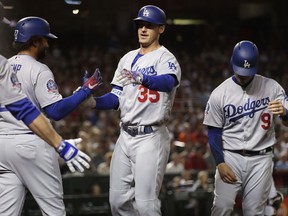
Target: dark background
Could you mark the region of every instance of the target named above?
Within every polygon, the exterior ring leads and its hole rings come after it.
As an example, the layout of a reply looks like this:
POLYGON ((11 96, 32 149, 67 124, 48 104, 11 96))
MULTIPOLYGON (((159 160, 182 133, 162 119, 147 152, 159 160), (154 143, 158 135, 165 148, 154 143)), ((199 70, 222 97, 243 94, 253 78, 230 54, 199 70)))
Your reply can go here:
MULTIPOLYGON (((173 47, 187 49, 192 47, 197 52, 197 40, 205 37, 209 37, 208 42, 214 39, 219 41, 219 35, 227 36, 231 38, 235 37, 235 42, 241 36, 254 41, 260 46, 265 45, 273 38, 281 47, 287 47, 288 19, 288 5, 287 1, 279 0, 251 0, 247 1, 243 0, 204 0, 200 1, 190 0, 161 0, 157 1, 133 0, 83 0, 81 5, 67 5, 64 0, 1 0, 5 6, 13 6, 13 9, 5 9, 5 15, 8 19, 17 21, 22 18, 28 16, 39 16, 47 20, 50 24, 51 28, 51 32, 59 37, 56 43, 60 46, 64 47, 72 43, 87 47, 94 45, 106 47, 106 39, 112 35, 117 35, 122 45, 136 45, 135 36, 133 33, 133 24, 132 19, 136 17, 139 9, 143 6, 149 4, 153 4, 162 8, 166 13, 168 21, 177 18, 182 18, 201 19, 205 21, 205 27, 197 26, 176 26, 172 24, 167 26, 167 33, 162 39, 164 45, 168 44, 173 47), (80 13, 77 15, 72 14, 72 9, 80 9, 80 13), (213 31, 208 29, 213 27, 213 31)), ((6 26, 0 29, 0 38, 1 40, 0 51, 8 56, 12 54, 10 49, 13 38, 13 29, 6 26)))

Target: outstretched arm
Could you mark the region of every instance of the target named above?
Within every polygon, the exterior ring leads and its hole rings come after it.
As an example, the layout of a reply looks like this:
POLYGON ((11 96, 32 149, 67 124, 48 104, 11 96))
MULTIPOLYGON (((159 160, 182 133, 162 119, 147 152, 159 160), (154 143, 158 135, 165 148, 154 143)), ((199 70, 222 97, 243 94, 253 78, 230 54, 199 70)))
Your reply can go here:
POLYGON ((26 98, 23 99, 5 106, 18 120, 22 120, 32 131, 49 144, 55 148, 58 153, 65 161, 71 172, 75 172, 75 170, 82 172, 84 171, 84 168, 89 168, 90 166, 88 162, 91 160, 89 156, 79 150, 72 142, 67 140, 63 140, 61 136, 57 133, 49 122, 39 110, 26 98))
POLYGON ((82 87, 78 90, 72 95, 61 100, 57 102, 47 106, 43 108, 48 117, 54 120, 59 120, 63 118, 69 114, 74 110, 86 99, 91 95, 93 91, 97 89, 101 84, 102 86, 102 77, 100 72, 97 68, 94 73, 91 77, 87 77, 82 87))

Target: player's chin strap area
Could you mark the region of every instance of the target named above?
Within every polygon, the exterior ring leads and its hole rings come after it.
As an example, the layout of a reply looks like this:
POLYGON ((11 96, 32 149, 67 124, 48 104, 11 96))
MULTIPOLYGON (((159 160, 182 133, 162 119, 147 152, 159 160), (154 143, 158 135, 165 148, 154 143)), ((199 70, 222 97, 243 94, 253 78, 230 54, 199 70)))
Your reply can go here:
POLYGON ((138 135, 141 135, 148 134, 152 133, 158 129, 159 125, 131 125, 123 123, 121 123, 121 128, 130 135, 134 137, 138 135))
POLYGON ((273 151, 273 147, 271 146, 269 147, 268 147, 265 149, 258 151, 246 150, 242 149, 244 150, 237 150, 223 149, 225 150, 236 153, 241 154, 243 156, 250 156, 263 155, 269 152, 273 151))

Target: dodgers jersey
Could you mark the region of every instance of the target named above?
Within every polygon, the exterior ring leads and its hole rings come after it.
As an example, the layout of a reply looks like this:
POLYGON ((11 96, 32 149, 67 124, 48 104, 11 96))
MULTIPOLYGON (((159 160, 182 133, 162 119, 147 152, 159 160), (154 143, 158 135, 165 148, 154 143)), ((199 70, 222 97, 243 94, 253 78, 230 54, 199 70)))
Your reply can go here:
POLYGON ((16 74, 11 71, 7 61, 7 59, 0 55, 0 87, 1 91, 0 96, 0 106, 1 104, 0 111, 1 111, 3 105, 5 105, 13 103, 22 99, 26 97, 21 91, 21 89, 17 81, 17 79, 16 74))
POLYGON ((262 150, 276 143, 274 128, 275 125, 274 118, 279 117, 269 112, 267 108, 269 102, 275 100, 280 100, 285 107, 288 107, 287 97, 284 90, 275 80, 261 76, 256 74, 254 78, 248 86, 244 89, 233 81, 232 77, 227 79, 212 92, 206 106, 205 114, 203 123, 206 125, 224 129, 222 138, 223 144, 223 149, 234 150, 262 150))
MULTIPOLYGON (((10 66, 14 73, 16 73, 23 92, 24 92, 34 105, 40 109, 44 107, 54 103, 62 99, 62 95, 59 94, 57 85, 54 80, 54 76, 50 69, 46 65, 39 62, 31 56, 27 55, 16 55, 8 60, 10 66)), ((19 134, 31 132, 29 128, 21 121, 19 121, 12 116, 5 108, 6 107, 1 106, 0 113, 0 121, 1 125, 0 130, 0 134, 19 134)))
POLYGON ((128 124, 149 125, 157 125, 166 122, 170 114, 175 96, 177 86, 170 92, 162 92, 150 90, 143 86, 132 84, 124 86, 116 80, 117 75, 124 69, 131 71, 139 71, 143 74, 150 76, 154 76, 166 74, 173 74, 177 77, 178 83, 180 83, 181 75, 181 70, 178 62, 174 55, 167 49, 163 45, 161 47, 140 57, 132 68, 132 63, 139 52, 140 48, 129 52, 120 59, 118 66, 116 70, 111 84, 123 87, 123 91, 118 94, 119 98, 119 107, 121 111, 120 117, 122 123, 128 124))

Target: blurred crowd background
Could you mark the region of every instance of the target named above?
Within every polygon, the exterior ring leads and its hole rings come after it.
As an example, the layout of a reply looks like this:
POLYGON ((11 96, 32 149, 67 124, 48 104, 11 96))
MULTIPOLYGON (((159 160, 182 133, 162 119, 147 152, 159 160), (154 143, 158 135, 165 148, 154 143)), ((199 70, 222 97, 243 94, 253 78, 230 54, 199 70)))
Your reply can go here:
MULTIPOLYGON (((213 188, 213 175, 215 168, 215 164, 209 148, 206 129, 202 122, 206 103, 212 90, 227 78, 233 75, 230 66, 230 58, 234 45, 241 40, 251 40, 258 46, 260 54, 259 74, 272 78, 279 82, 286 91, 288 91, 288 45, 287 4, 280 1, 273 1, 272 6, 278 6, 270 13, 246 19, 229 20, 226 15, 224 20, 204 23, 197 25, 178 26, 173 24, 167 25, 166 31, 159 41, 175 55, 179 62, 182 70, 182 80, 178 89, 170 119, 167 125, 170 130, 171 144, 171 152, 166 174, 174 177, 164 181, 165 190, 172 187, 175 191, 183 186, 189 191, 195 191, 198 187, 211 192, 213 188)), ((53 26, 57 24, 57 20, 48 20, 51 26, 51 32, 59 36, 58 40, 50 40, 50 53, 44 61, 53 72, 61 94, 66 97, 72 94, 75 89, 82 84, 83 71, 87 70, 92 74, 95 68, 99 68, 105 83, 95 92, 95 96, 103 95, 111 90, 110 84, 119 60, 129 50, 138 48, 135 30, 130 19, 126 23, 118 22, 106 29, 96 27, 90 30, 86 28, 76 31, 62 31, 53 32, 53 26), (117 25, 126 25, 125 31, 117 25)), ((119 110, 99 111, 80 107, 63 120, 51 123, 65 139, 79 137, 83 139, 80 148, 92 157, 91 168, 84 175, 109 176, 110 161, 114 146, 119 134, 119 110)), ((276 124, 277 142, 274 149, 275 171, 288 171, 288 129, 280 125, 280 119, 276 124)), ((11 47, 13 37, 13 28, 0 24, 1 43, 0 51, 8 58, 16 53, 11 47)), ((101 187, 95 183, 90 193, 97 194, 101 193, 101 187)), ((195 207, 195 200, 191 199, 185 205, 187 209, 195 207)), ((61 161, 63 176, 70 175, 65 168, 65 164, 61 161)), ((207 4, 211 1, 203 1, 207 4)), ((213 5, 217 4, 213 1, 213 5)))

